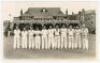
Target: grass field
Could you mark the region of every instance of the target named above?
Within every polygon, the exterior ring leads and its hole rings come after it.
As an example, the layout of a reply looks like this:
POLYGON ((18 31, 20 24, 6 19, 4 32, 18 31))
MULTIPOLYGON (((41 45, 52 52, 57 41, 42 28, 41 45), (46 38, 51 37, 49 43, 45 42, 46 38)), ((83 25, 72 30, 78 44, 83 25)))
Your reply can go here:
POLYGON ((95 58, 96 53, 95 49, 96 51, 95 47, 96 37, 94 34, 89 34, 89 50, 75 49, 74 50, 68 49, 67 50, 65 49, 59 50, 61 49, 57 50, 40 50, 30 49, 32 50, 26 49, 18 49, 14 50, 13 47, 13 37, 12 36, 6 37, 4 37, 4 57, 7 58, 13 58, 11 59, 18 58, 16 59, 29 58, 27 59, 32 58, 46 58, 44 59, 49 58, 53 58, 57 59, 61 58, 59 59, 73 58, 95 58))

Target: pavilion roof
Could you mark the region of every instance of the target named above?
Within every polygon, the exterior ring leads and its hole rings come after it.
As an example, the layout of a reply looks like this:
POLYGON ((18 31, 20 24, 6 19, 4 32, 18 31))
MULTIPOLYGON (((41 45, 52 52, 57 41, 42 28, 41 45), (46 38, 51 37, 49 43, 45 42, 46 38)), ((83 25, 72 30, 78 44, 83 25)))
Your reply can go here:
POLYGON ((48 8, 44 7, 40 8, 36 7, 37 8, 32 7, 28 8, 28 10, 22 15, 25 16, 33 16, 37 17, 44 16, 42 17, 49 16, 64 16, 64 13, 59 9, 61 8, 55 7, 46 7, 48 8))

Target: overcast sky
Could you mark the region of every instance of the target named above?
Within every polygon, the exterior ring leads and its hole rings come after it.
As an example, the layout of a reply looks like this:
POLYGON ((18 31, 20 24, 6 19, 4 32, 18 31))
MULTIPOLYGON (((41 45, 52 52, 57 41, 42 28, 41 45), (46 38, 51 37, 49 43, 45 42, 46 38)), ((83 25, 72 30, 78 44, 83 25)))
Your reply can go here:
POLYGON ((71 14, 73 10, 74 13, 78 13, 78 11, 79 11, 83 8, 86 10, 91 10, 92 8, 92 10, 96 9, 96 2, 31 2, 33 1, 29 2, 20 2, 14 1, 12 2, 2 2, 2 18, 3 20, 10 19, 13 17, 15 17, 19 16, 20 12, 20 11, 22 8, 24 12, 30 7, 60 7, 63 12, 65 13, 65 10, 68 9, 68 13, 71 14), (11 15, 11 17, 8 16, 11 15))

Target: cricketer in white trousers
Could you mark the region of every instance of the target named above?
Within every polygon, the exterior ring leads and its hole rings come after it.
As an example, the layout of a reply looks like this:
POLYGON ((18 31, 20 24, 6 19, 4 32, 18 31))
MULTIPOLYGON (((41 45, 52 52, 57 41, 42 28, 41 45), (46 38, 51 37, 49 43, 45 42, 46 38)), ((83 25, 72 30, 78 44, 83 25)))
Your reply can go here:
POLYGON ((21 43, 20 38, 20 30, 18 29, 19 30, 14 30, 14 40, 13 47, 14 49, 19 48, 20 48, 21 43))
POLYGON ((74 39, 73 34, 74 36, 74 29, 68 29, 68 40, 69 42, 68 47, 73 49, 74 45, 73 41, 74 39))
POLYGON ((55 42, 52 43, 55 45, 55 48, 60 48, 60 30, 59 29, 55 29, 55 42))
POLYGON ((74 48, 81 48, 82 47, 81 36, 81 30, 79 29, 75 29, 75 39, 74 44, 74 48))
POLYGON ((68 46, 67 36, 68 30, 66 28, 62 28, 61 31, 61 48, 67 48, 68 46))
POLYGON ((54 48, 55 47, 54 34, 54 29, 48 29, 48 47, 46 48, 50 49, 51 47, 54 48))
POLYGON ((47 39, 48 41, 47 36, 48 33, 46 29, 43 29, 42 32, 42 49, 47 49, 48 47, 48 42, 47 39))
POLYGON ((34 48, 35 47, 34 36, 34 30, 29 30, 28 33, 29 38, 28 41, 29 45, 29 49, 34 48))
POLYGON ((27 47, 28 41, 28 31, 23 31, 21 32, 22 38, 21 37, 22 41, 22 45, 21 43, 22 47, 23 48, 27 48, 28 46, 27 47))
POLYGON ((88 28, 84 28, 86 29, 82 29, 82 37, 83 49, 87 49, 88 51, 88 28))
POLYGON ((35 47, 36 49, 40 49, 41 43, 41 38, 40 33, 41 35, 41 31, 37 30, 35 32, 35 47))

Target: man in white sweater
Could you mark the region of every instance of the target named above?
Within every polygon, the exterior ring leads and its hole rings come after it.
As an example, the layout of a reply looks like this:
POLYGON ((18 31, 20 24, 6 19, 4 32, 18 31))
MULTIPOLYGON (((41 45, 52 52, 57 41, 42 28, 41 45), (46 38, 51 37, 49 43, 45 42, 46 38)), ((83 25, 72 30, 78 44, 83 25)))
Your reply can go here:
POLYGON ((34 31, 32 27, 30 25, 30 29, 28 31, 28 39, 29 37, 28 41, 29 45, 29 49, 34 48, 35 47, 34 36, 34 31))
POLYGON ((41 36, 40 35, 42 34, 41 31, 40 31, 38 26, 37 25, 35 32, 34 30, 35 38, 35 47, 36 49, 40 49, 42 40, 41 41, 41 36))
POLYGON ((16 28, 14 31, 14 40, 13 47, 14 49, 19 48, 20 48, 21 44, 20 37, 20 30, 17 25, 16 28))
POLYGON ((42 49, 47 49, 48 45, 48 44, 47 41, 48 43, 47 35, 48 33, 45 25, 44 24, 42 31, 42 49))
POLYGON ((75 33, 75 39, 74 44, 74 48, 81 48, 82 47, 81 36, 81 30, 79 26, 76 26, 75 33))
POLYGON ((69 42, 68 40, 69 45, 68 43, 69 48, 72 48, 73 50, 74 44, 73 45, 74 36, 73 38, 74 34, 74 28, 73 30, 72 26, 71 24, 68 30, 68 38, 69 42))
POLYGON ((61 48, 67 48, 68 47, 68 43, 67 36, 68 30, 65 25, 62 25, 61 32, 60 30, 61 34, 61 48))
POLYGON ((54 46, 59 49, 61 44, 60 43, 60 32, 59 25, 56 25, 55 28, 56 28, 54 32, 55 36, 55 42, 52 42, 56 45, 54 46))
POLYGON ((83 24, 82 33, 82 37, 83 49, 87 49, 88 51, 88 31, 89 33, 88 28, 85 27, 85 24, 83 24))
POLYGON ((55 43, 54 38, 54 30, 52 26, 49 26, 48 33, 48 49, 53 48, 55 47, 54 41, 55 43))
POLYGON ((22 48, 27 48, 28 40, 28 32, 25 27, 24 27, 21 33, 22 38, 21 36, 22 42, 22 48))

